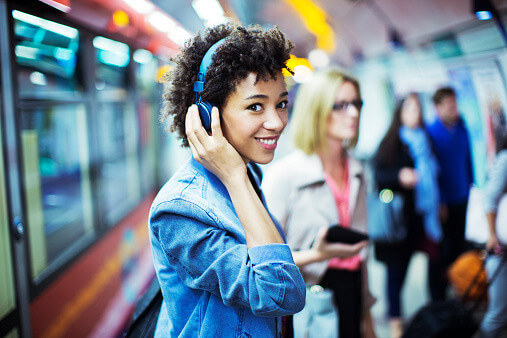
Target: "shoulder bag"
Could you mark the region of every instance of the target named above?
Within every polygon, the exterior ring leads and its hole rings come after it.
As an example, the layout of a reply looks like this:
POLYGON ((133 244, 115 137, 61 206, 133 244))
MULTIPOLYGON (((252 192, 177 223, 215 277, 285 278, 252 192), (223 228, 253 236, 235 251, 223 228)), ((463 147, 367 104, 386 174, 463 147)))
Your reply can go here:
POLYGON ((333 301, 333 292, 329 289, 325 289, 319 285, 315 285, 307 287, 306 298, 306 303, 303 310, 293 316, 294 338, 334 338, 338 337, 338 313, 333 301))
POLYGON ((368 234, 371 240, 376 243, 398 243, 404 241, 407 235, 407 228, 404 215, 404 198, 398 193, 396 193, 389 189, 384 189, 379 192, 370 192, 367 197, 368 223, 368 234))

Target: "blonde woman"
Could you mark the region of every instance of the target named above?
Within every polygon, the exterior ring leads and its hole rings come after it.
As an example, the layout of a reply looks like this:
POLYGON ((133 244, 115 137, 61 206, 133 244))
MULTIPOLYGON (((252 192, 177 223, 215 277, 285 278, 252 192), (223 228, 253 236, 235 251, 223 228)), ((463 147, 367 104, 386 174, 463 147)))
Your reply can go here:
POLYGON ((333 68, 318 71, 299 89, 294 106, 291 128, 297 150, 273 164, 265 175, 263 187, 269 209, 281 224, 293 253, 294 261, 300 268, 307 285, 318 284, 333 291, 335 304, 339 313, 339 337, 369 337, 374 335, 369 308, 373 303, 373 298, 368 291, 365 257, 361 252, 367 245, 366 240, 355 244, 331 243, 325 240, 328 227, 336 224, 366 233, 366 185, 361 164, 349 155, 348 150, 354 148, 358 138, 359 120, 362 103, 359 84, 355 79, 333 68))

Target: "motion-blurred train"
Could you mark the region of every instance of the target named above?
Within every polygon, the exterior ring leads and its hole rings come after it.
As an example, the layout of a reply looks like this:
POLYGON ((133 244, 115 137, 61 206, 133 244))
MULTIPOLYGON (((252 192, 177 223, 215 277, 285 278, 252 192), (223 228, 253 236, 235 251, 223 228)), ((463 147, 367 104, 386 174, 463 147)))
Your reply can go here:
MULTIPOLYGON (((184 29, 161 12, 151 17, 161 25, 159 30, 148 24, 144 13, 154 10, 148 2, 132 0, 17 0, 0 0, 0 314, 0 336, 15 337, 118 337, 128 324, 136 300, 154 276, 148 238, 147 219, 150 204, 157 190, 188 154, 178 148, 177 140, 165 133, 157 117, 160 109, 163 86, 159 78, 170 66, 169 56, 175 56, 183 39, 188 38, 184 29), (137 6, 137 11, 125 11, 137 6)), ((431 116, 431 93, 438 85, 449 84, 456 88, 460 107, 470 130, 473 144, 476 181, 479 185, 485 181, 486 162, 494 151, 494 123, 505 123, 507 64, 506 42, 492 23, 462 25, 457 35, 439 35, 409 52, 396 49, 375 59, 363 59, 352 71, 361 81, 365 104, 357 155, 364 158, 371 154, 388 125, 395 97, 414 90, 421 92, 425 111, 431 116)), ((505 5, 501 20, 506 21, 505 5)))
MULTIPOLYGON (((138 24, 130 31, 118 33, 122 18, 111 20, 116 2, 84 1, 56 1, 50 6, 38 1, 25 2, 1 0, 0 4, 1 100, 0 226, 0 336, 72 337, 83 336, 108 337, 118 335, 128 322, 136 298, 154 275, 148 242, 147 217, 153 194, 171 171, 171 159, 164 156, 174 143, 171 138, 162 136, 163 131, 157 118, 161 100, 161 84, 157 82, 158 73, 162 73, 168 64, 167 58, 179 47, 164 35, 157 36, 158 31, 150 31, 138 24), (72 16, 53 7, 72 6, 72 16)), ((131 16, 129 20, 142 20, 131 16)))

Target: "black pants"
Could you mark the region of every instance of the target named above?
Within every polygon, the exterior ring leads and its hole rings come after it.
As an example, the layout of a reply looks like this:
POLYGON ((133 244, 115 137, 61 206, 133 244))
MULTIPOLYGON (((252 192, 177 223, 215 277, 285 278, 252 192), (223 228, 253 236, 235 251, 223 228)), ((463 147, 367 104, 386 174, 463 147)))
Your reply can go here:
POLYGON ((321 282, 321 286, 333 290, 334 296, 334 301, 339 314, 339 338, 360 338, 360 327, 362 315, 362 278, 360 270, 355 271, 332 269, 328 269, 321 282))
POLYGON ((410 260, 412 255, 408 256, 409 257, 404 257, 398 261, 388 262, 387 265, 387 281, 388 309, 389 318, 396 318, 401 316, 401 291, 407 272, 410 260))
POLYGON ((444 300, 447 286, 447 279, 446 275, 449 265, 456 260, 457 257, 466 250, 465 236, 465 228, 467 201, 454 205, 448 205, 448 219, 442 224, 443 236, 437 260, 430 261, 429 274, 430 293, 433 301, 438 300, 444 300))

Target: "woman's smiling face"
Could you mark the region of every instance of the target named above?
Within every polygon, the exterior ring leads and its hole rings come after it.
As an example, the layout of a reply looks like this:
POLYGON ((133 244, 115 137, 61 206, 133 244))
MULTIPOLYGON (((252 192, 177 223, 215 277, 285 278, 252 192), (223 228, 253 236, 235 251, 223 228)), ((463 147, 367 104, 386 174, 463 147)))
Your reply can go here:
POLYGON ((221 112, 221 125, 224 136, 238 152, 246 163, 251 161, 262 164, 269 163, 273 158, 278 139, 288 121, 287 101, 288 95, 282 74, 280 73, 276 78, 265 81, 261 79, 256 83, 256 74, 251 73, 237 85, 235 92, 229 95, 221 112))

